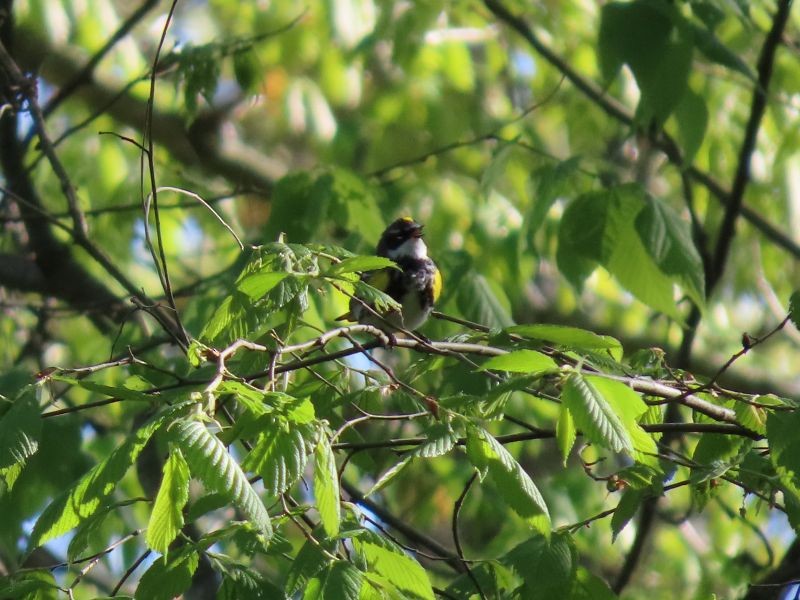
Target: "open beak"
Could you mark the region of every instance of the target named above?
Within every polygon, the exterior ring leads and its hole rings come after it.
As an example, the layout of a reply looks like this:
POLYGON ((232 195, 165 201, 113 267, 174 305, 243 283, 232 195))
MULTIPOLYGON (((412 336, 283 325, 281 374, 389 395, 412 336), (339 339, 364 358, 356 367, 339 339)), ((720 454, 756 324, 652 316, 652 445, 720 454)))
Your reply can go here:
POLYGON ((422 238, 424 234, 423 231, 423 227, 424 226, 420 225, 412 231, 412 237, 416 239, 422 238))

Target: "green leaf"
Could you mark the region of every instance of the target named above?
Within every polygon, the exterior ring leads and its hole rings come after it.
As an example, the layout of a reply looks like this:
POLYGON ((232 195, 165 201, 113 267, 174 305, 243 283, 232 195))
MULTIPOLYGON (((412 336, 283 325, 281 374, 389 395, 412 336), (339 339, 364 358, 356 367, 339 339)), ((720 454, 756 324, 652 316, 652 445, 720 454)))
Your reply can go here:
POLYGON ((566 466, 567 460, 576 439, 576 430, 573 418, 570 412, 563 404, 560 410, 556 428, 556 440, 563 459, 563 465, 566 466))
POLYGON ((636 229, 644 246, 657 265, 660 271, 679 283, 697 305, 703 305, 705 301, 705 277, 702 261, 692 239, 689 224, 682 220, 672 208, 661 200, 649 196, 645 198, 645 208, 637 215, 635 223, 636 229))
POLYGON ((308 582, 302 600, 359 600, 360 592, 363 578, 363 574, 349 562, 340 560, 331 563, 327 568, 308 582))
POLYGON ((102 395, 132 402, 152 402, 153 398, 151 394, 135 389, 123 386, 110 386, 102 384, 86 379, 78 379, 56 374, 52 374, 49 379, 78 387, 102 395))
POLYGON ((390 296, 382 291, 375 288, 363 281, 356 281, 354 284, 355 295, 360 299, 369 305, 372 305, 378 313, 384 314, 389 312, 402 310, 400 304, 390 296))
POLYGON ((641 93, 640 102, 637 114, 645 124, 653 117, 659 123, 663 123, 680 101, 686 89, 693 51, 693 36, 688 24, 678 10, 669 4, 647 0, 635 0, 631 2, 611 2, 602 7, 598 44, 601 70, 605 79, 611 81, 624 63, 630 66, 641 93))
POLYGON ((236 51, 233 55, 233 67, 236 80, 241 89, 245 92, 253 92, 261 79, 262 69, 257 57, 251 49, 236 51))
POLYGON ((142 576, 136 591, 135 598, 139 600, 170 600, 181 595, 188 589, 192 582, 192 577, 199 563, 199 556, 196 550, 191 546, 183 546, 174 552, 155 561, 142 576))
POLYGON ((536 526, 540 525, 539 517, 543 516, 549 521, 549 513, 545 502, 538 489, 530 477, 508 451, 486 430, 470 425, 467 429, 467 446, 469 458, 480 471, 486 468, 489 476, 506 502, 516 513, 536 526))
POLYGON ((575 156, 556 164, 542 167, 533 172, 532 179, 535 184, 534 200, 527 216, 527 224, 526 231, 529 239, 533 237, 544 222, 548 212, 554 203, 560 198, 571 192, 575 185, 575 176, 580 168, 580 157, 575 156))
POLYGON ((241 468, 260 474, 267 496, 274 497, 288 490, 301 476, 308 459, 306 438, 310 438, 313 432, 309 426, 293 426, 282 420, 275 419, 259 437, 256 444, 244 460, 241 468))
POLYGON ((31 548, 35 548, 54 538, 59 537, 95 513, 100 509, 156 430, 173 414, 183 406, 171 406, 157 414, 136 430, 116 449, 46 507, 35 524, 31 537, 31 548))
POLYGON ((599 264, 605 267, 619 282, 625 288, 647 305, 676 319, 682 318, 673 298, 673 282, 686 283, 677 277, 672 278, 663 272, 652 256, 654 250, 646 248, 634 224, 647 204, 647 194, 637 184, 627 184, 621 186, 582 195, 568 205, 561 220, 558 237, 557 262, 561 271, 576 288, 581 289, 583 282, 599 264))
POLYGON ((256 571, 240 564, 233 563, 228 565, 224 572, 223 580, 215 600, 284 600, 288 597, 277 587, 256 571))
POLYGON ((644 499, 644 491, 635 489, 626 489, 622 495, 611 520, 612 538, 612 543, 616 540, 619 534, 625 527, 633 517, 644 499))
POLYGON ((223 494, 239 508, 249 521, 269 539, 273 535, 269 516, 261 500, 253 489, 244 473, 219 440, 206 429, 205 425, 197 421, 185 419, 177 422, 169 429, 182 450, 193 476, 199 479, 209 489, 223 494))
POLYGON ((469 270, 458 282, 456 290, 456 301, 459 309, 466 318, 490 327, 508 327, 514 323, 510 315, 510 303, 502 289, 495 287, 484 276, 469 270))
POLYGON ((564 347, 578 349, 589 349, 594 350, 599 349, 622 350, 621 343, 613 337, 605 335, 600 335, 590 331, 574 327, 549 324, 532 324, 530 325, 518 325, 505 329, 508 333, 531 339, 541 340, 564 347))
POLYGON ((354 256, 345 259, 338 263, 333 264, 330 269, 325 274, 329 276, 340 275, 345 273, 362 272, 372 271, 385 268, 398 268, 395 262, 387 258, 376 256, 354 256))
POLYGON ((614 412, 606 398, 598 391, 594 385, 583 376, 577 373, 571 373, 564 384, 561 398, 565 406, 570 412, 576 425, 590 441, 618 452, 633 453, 633 443, 629 434, 618 415, 614 412))
POLYGON ((36 386, 30 385, 23 389, 13 402, 10 409, 0 419, 0 469, 4 469, 18 464, 22 464, 37 452, 41 435, 42 424, 36 386))
POLYGON ((364 531, 363 534, 352 539, 355 550, 362 556, 368 567, 368 571, 377 573, 385 578, 404 594, 405 598, 411 599, 434 600, 434 595, 428 575, 418 562, 409 556, 400 548, 388 540, 371 531, 364 531))
POLYGON ((413 452, 411 456, 425 458, 431 458, 445 455, 453 449, 457 441, 457 437, 449 424, 441 423, 435 423, 426 430, 427 441, 419 446, 413 452))
POLYGON ((455 446, 457 438, 449 424, 437 423, 428 429, 427 434, 428 440, 386 471, 364 496, 369 496, 382 489, 410 464, 414 458, 432 458, 446 454, 455 446))
POLYGON ((545 535, 535 535, 513 548, 501 561, 513 568, 526 584, 524 598, 531 599, 569 598, 569 592, 572 586, 577 566, 577 553, 570 535, 564 532, 554 532, 549 538, 545 535))
MULTIPOLYGON (((329 560, 318 544, 306 541, 291 563, 287 577, 284 590, 287 595, 293 596, 302 589, 304 589, 311 578, 313 577, 325 567, 329 560)), ((328 551, 334 550, 336 541, 322 540, 319 543, 328 551)))
POLYGON ((694 37, 694 43, 698 50, 710 60, 718 64, 740 73, 752 81, 755 81, 755 77, 750 67, 737 53, 733 51, 720 40, 713 32, 708 29, 695 24, 691 24, 692 33, 694 37))
POLYGON ((771 412, 767 418, 767 439, 769 443, 771 461, 779 477, 787 502, 787 510, 791 499, 793 504, 788 512, 792 525, 795 529, 800 528, 800 476, 800 438, 797 434, 800 426, 800 412, 795 411, 789 412, 771 412))
POLYGON ((62 595, 52 573, 45 569, 26 572, 23 576, 14 577, 0 576, 0 596, 5 600, 13 600, 19 598, 25 600, 56 600, 62 595))
POLYGON ((367 492, 364 497, 367 497, 376 493, 385 487, 410 464, 413 457, 411 456, 406 456, 405 458, 390 467, 375 483, 367 492))
POLYGON ((341 518, 341 512, 338 474, 334 455, 328 437, 323 432, 315 450, 314 489, 317 508, 324 531, 329 538, 335 537, 339 533, 341 518))
POLYGON ((278 272, 269 271, 256 273, 249 275, 236 284, 236 288, 252 300, 256 300, 261 298, 276 287, 282 281, 290 274, 283 272, 278 272))
POLYGON ((610 589, 607 583, 584 568, 579 566, 577 570, 575 582, 570 600, 617 600, 618 596, 610 589))
MULTIPOLYGON (((737 420, 740 424, 750 430, 762 435, 766 435, 766 422, 768 413, 766 409, 761 406, 756 406, 752 404, 744 402, 735 402, 734 409, 737 420)), ((753 400, 757 403, 765 403, 766 396, 758 396, 753 400)))
POLYGON ((591 375, 587 375, 586 379, 607 401, 615 414, 619 416, 621 421, 632 441, 634 449, 634 456, 638 462, 643 463, 650 468, 657 468, 658 462, 654 455, 658 451, 654 438, 642 429, 638 421, 648 410, 648 406, 639 394, 624 383, 603 377, 591 375))
POLYGON ((222 333, 226 334, 224 339, 229 340, 241 338, 246 338, 253 326, 254 319, 251 300, 246 295, 237 291, 225 298, 205 325, 200 334, 200 338, 212 342, 218 339, 222 333))
POLYGON ((523 349, 514 351, 501 355, 492 357, 481 365, 480 370, 497 370, 524 373, 536 373, 557 370, 559 366, 553 359, 546 355, 534 350, 523 349))
POLYGON ((691 165, 697 152, 702 144, 708 123, 708 111, 704 98, 688 88, 683 98, 676 108, 674 116, 677 124, 678 136, 683 152, 683 164, 691 165))
POLYGON ((170 544, 174 541, 184 525, 183 508, 187 503, 189 495, 189 481, 190 477, 189 468, 179 449, 175 449, 170 454, 164 465, 162 482, 155 500, 145 539, 150 548, 162 554, 166 554, 170 544))
POLYGON ((792 322, 796 328, 800 329, 800 291, 796 291, 791 294, 789 305, 789 315, 792 322))

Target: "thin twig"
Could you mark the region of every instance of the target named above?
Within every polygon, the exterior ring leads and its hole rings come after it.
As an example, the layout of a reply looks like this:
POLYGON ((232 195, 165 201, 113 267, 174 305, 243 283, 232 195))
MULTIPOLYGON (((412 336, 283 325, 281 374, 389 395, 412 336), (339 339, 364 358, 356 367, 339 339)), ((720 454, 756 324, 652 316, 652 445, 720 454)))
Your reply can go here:
POLYGON ((470 489, 477 477, 478 471, 474 472, 465 485, 461 493, 455 502, 454 507, 451 526, 454 543, 458 557, 462 562, 468 576, 473 583, 481 599, 486 600, 486 597, 478 581, 464 557, 463 549, 461 545, 458 527, 458 516, 468 493, 470 489))
POLYGON ((188 345, 189 336, 182 324, 173 295, 164 245, 158 202, 158 190, 156 178, 154 151, 155 151, 152 131, 156 81, 158 70, 159 59, 174 12, 177 6, 178 0, 173 0, 167 15, 157 47, 151 71, 149 96, 146 111, 142 146, 146 147, 148 151, 141 154, 142 170, 142 176, 141 187, 144 192, 144 162, 145 156, 148 171, 151 194, 145 200, 143 192, 144 220, 145 236, 153 256, 155 265, 169 304, 178 333, 182 339, 184 348, 188 345), (152 200, 158 246, 158 256, 156 256, 149 233, 148 214, 150 203, 148 199, 152 200))

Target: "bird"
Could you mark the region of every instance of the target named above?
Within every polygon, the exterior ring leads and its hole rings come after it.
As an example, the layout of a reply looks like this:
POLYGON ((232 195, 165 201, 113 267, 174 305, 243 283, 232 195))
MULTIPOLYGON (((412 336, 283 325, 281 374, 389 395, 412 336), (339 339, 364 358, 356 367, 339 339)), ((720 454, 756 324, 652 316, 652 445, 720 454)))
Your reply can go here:
POLYGON ((428 255, 428 249, 423 237, 423 226, 407 215, 395 220, 383 231, 376 248, 375 255, 391 259, 400 269, 386 268, 363 274, 362 280, 393 298, 401 307, 400 311, 394 310, 376 317, 374 307, 365 308, 364 302, 356 297, 350 299, 349 312, 335 319, 354 321, 375 326, 389 333, 399 330, 414 331, 423 325, 430 315, 441 294, 443 285, 442 275, 435 263, 428 255))

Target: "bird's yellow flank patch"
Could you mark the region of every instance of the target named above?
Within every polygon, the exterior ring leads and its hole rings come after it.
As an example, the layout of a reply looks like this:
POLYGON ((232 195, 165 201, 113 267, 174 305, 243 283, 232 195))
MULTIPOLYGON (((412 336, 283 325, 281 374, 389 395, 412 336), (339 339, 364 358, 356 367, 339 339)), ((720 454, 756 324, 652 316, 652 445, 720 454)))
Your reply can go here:
POLYGON ((443 282, 442 276, 440 270, 437 268, 434 275, 432 284, 433 300, 435 302, 437 301, 440 295, 442 290, 443 282))

